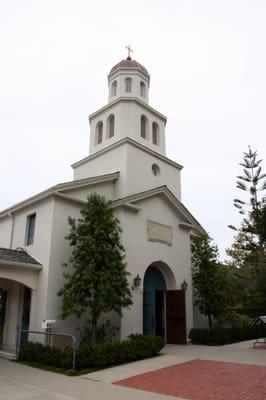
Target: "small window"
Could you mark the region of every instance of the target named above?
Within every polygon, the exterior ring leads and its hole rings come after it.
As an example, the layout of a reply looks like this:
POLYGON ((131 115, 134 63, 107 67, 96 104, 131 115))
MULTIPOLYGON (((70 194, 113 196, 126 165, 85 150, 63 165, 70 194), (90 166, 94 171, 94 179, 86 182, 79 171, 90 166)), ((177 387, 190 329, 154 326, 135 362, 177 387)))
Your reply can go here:
POLYGON ((114 136, 115 120, 114 115, 111 115, 108 119, 107 127, 108 131, 107 134, 107 138, 110 138, 114 136))
POLYGON ((147 138, 147 119, 143 114, 141 117, 141 137, 145 139, 147 138))
POLYGON ((116 96, 117 94, 117 81, 114 81, 112 84, 111 90, 111 94, 112 96, 116 96))
POLYGON ((160 173, 160 169, 158 165, 156 164, 152 164, 152 172, 154 176, 158 176, 160 173))
POLYGON ((152 140, 153 144, 158 145, 159 143, 159 127, 157 123, 155 122, 153 122, 152 127, 152 140))
POLYGON ((27 215, 26 232, 26 236, 25 245, 29 245, 33 244, 34 238, 35 227, 36 217, 36 213, 35 213, 28 216, 27 215))
POLYGON ((132 79, 130 78, 126 78, 125 81, 125 92, 129 93, 130 91, 131 93, 132 87, 132 79))
POLYGON ((146 88, 144 82, 140 82, 140 93, 142 97, 145 97, 146 93, 146 88))
POLYGON ((95 139, 96 145, 102 143, 103 137, 103 124, 101 120, 100 123, 99 121, 96 127, 96 141, 95 139))

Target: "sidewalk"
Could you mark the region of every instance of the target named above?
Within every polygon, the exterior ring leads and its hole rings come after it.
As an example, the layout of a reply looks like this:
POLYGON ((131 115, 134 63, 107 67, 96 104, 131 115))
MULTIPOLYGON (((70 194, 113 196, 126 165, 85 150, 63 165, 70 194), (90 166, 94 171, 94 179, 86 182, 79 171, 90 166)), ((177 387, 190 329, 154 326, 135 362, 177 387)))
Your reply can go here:
POLYGON ((178 364, 196 359, 233 362, 266 366, 266 350, 262 349, 254 349, 253 346, 254 340, 223 346, 205 346, 188 344, 186 345, 167 345, 163 350, 161 356, 128 364, 107 369, 81 376, 83 377, 81 378, 110 383, 121 380, 132 376, 159 369, 165 367, 178 364))
POLYGON ((190 345, 183 346, 169 345, 165 347, 161 356, 96 372, 79 377, 70 377, 40 370, 2 359, 0 359, 0 400, 92 400, 96 399, 121 400, 162 400, 178 399, 179 398, 166 395, 162 395, 146 391, 133 389, 111 384, 109 383, 157 369, 197 359, 233 362, 266 366, 266 350, 252 348, 253 341, 219 347, 213 347, 190 345))
POLYGON ((98 382, 91 380, 83 379, 80 377, 70 377, 37 369, 0 358, 0 400, 97 400, 136 400, 136 396, 140 400, 169 400, 174 398, 169 396, 151 393, 146 391, 137 391, 134 389, 127 388, 102 382, 98 382))

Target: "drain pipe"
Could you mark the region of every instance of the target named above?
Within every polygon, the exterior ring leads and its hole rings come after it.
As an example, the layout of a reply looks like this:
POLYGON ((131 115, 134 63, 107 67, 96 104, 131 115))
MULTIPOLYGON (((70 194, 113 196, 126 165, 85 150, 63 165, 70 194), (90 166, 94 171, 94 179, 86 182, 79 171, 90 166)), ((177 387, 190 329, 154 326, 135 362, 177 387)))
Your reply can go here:
POLYGON ((14 230, 15 218, 14 214, 10 212, 8 215, 11 220, 11 230, 10 239, 9 248, 12 249, 13 247, 13 242, 14 230))

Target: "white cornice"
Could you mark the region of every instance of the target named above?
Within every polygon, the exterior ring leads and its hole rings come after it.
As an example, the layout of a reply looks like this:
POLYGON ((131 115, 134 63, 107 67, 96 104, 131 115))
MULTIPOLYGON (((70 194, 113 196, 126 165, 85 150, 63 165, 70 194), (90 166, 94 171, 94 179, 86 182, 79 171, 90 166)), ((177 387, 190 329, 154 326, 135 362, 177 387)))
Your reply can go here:
POLYGON ((156 115, 158 117, 162 119, 166 124, 167 118, 167 117, 157 111, 146 103, 142 101, 136 97, 120 97, 107 104, 95 112, 89 115, 89 121, 91 122, 92 119, 115 105, 121 102, 134 102, 145 108, 149 111, 156 115))
MULTIPOLYGON (((92 185, 109 181, 113 181, 117 180, 119 176, 119 172, 114 172, 114 173, 102 175, 90 178, 83 179, 59 184, 52 187, 29 198, 8 208, 9 209, 3 210, 0 214, 0 218, 7 216, 12 212, 18 211, 32 204, 40 201, 50 196, 56 195, 60 195, 60 192, 69 190, 76 189, 92 185)), ((65 195, 65 198, 69 197, 65 195)), ((73 201, 73 198, 70 199, 73 201)), ((78 200, 75 201, 78 202, 78 200)))
POLYGON ((82 159, 71 165, 72 168, 74 169, 79 166, 112 150, 127 143, 133 146, 154 156, 162 161, 167 163, 173 166, 179 170, 180 170, 184 167, 183 166, 173 161, 157 152, 142 144, 130 138, 126 137, 102 149, 97 152, 90 155, 82 159))

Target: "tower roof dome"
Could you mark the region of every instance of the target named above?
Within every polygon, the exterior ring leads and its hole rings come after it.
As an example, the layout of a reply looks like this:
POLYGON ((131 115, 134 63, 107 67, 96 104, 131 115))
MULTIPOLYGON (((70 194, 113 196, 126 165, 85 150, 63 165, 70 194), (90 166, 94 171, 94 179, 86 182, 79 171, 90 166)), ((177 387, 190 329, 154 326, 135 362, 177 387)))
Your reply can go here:
POLYGON ((110 71, 109 76, 116 72, 117 70, 122 69, 137 69, 149 79, 150 77, 150 76, 146 68, 138 62, 136 60, 132 60, 129 56, 128 58, 121 61, 114 66, 112 68, 110 71))

